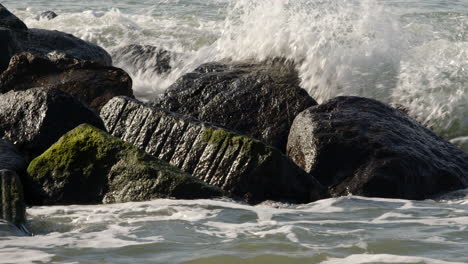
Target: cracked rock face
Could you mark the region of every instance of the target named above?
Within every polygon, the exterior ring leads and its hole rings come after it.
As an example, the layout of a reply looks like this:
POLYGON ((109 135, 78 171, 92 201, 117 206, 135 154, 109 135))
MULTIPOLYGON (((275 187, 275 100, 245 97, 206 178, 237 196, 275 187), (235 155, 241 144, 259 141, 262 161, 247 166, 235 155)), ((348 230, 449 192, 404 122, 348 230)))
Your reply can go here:
POLYGON ((307 93, 304 89, 299 87, 299 79, 293 64, 280 59, 276 59, 271 61, 263 62, 208 63, 198 67, 194 72, 186 74, 179 79, 170 87, 166 91, 163 96, 155 101, 153 105, 175 112, 192 116, 200 120, 212 123, 251 136, 277 148, 284 152, 286 148, 287 139, 290 127, 296 115, 309 107, 318 104, 307 93))
POLYGON ((77 204, 110 203, 149 200, 159 198, 197 199, 218 197, 223 194, 219 189, 208 185, 172 166, 142 151, 136 147, 87 124, 83 124, 63 136, 45 152, 30 163, 28 171, 32 181, 38 191, 36 203, 51 204, 77 204))
POLYGON ((350 194, 377 197, 413 199, 424 199, 440 193, 468 187, 468 155, 441 137, 424 127, 400 111, 375 100, 357 97, 337 97, 321 105, 310 108, 298 115, 294 121, 289 137, 287 153, 295 163, 313 175, 325 186, 329 188, 332 195, 337 196, 350 194))
POLYGON ((227 192, 231 197, 243 199, 252 203, 268 200, 300 202, 309 202, 326 197, 326 193, 323 187, 311 176, 306 173, 292 162, 277 149, 249 137, 239 135, 233 132, 158 108, 149 106, 125 97, 115 97, 104 106, 101 112, 101 117, 110 133, 137 146, 148 153, 162 159, 209 184, 217 186, 227 192))
POLYGON ((132 85, 132 81, 129 75, 121 69, 110 66, 103 66, 99 63, 58 56, 49 59, 36 56, 30 53, 20 53, 12 57, 8 68, 0 76, 0 93, 4 93, 12 90, 19 91, 35 87, 42 87, 50 89, 59 89, 79 99, 90 107, 99 112, 103 105, 111 98, 118 95, 123 95, 133 97, 132 85))
POLYGON ((40 154, 48 148, 64 134, 82 123, 89 123, 101 128, 104 128, 103 124, 96 112, 95 112, 73 97, 57 89, 34 88, 24 91, 12 91, 4 94, 0 94, 0 136, 15 144, 19 151, 25 155, 26 160, 30 160, 40 154))

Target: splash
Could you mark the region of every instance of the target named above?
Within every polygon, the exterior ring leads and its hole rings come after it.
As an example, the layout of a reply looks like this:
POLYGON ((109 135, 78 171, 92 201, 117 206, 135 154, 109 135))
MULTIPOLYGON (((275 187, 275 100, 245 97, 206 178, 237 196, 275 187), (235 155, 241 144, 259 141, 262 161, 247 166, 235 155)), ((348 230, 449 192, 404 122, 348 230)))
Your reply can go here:
POLYGON ((468 14, 451 11, 436 11, 416 13, 417 8, 405 10, 400 7, 375 0, 255 0, 219 0, 207 3, 195 0, 173 1, 160 0, 145 11, 132 12, 115 8, 105 11, 86 11, 65 13, 53 20, 33 20, 32 10, 20 11, 19 15, 31 27, 36 27, 61 30, 101 45, 109 51, 128 44, 147 44, 171 51, 176 54, 171 61, 172 72, 163 74, 156 73, 151 69, 131 69, 131 65, 116 64, 131 73, 134 84, 134 92, 140 99, 149 100, 166 89, 181 76, 203 63, 225 59, 240 60, 248 59, 261 60, 273 57, 282 57, 295 62, 304 88, 320 103, 337 96, 350 95, 374 98, 384 102, 403 106, 412 117, 449 139, 462 138, 468 136, 468 74, 467 70, 468 52, 468 14))

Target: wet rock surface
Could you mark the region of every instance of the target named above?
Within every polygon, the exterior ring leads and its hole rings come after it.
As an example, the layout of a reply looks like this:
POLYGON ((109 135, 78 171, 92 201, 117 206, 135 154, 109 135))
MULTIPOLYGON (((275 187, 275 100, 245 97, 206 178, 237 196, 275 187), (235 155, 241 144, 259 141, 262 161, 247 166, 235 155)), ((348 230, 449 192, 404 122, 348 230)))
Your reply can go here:
POLYGON ((13 14, 1 4, 0 5, 0 27, 2 27, 14 30, 26 30, 28 29, 26 25, 17 17, 13 14))
POLYGON ((0 139, 0 170, 5 169, 14 171, 19 172, 25 171, 27 164, 23 157, 21 155, 17 150, 15 146, 10 142, 6 140, 2 139, 0 139))
POLYGON ((74 96, 92 108, 98 111, 109 99, 117 95, 123 95, 133 97, 132 85, 132 81, 129 75, 121 69, 110 66, 102 66, 101 64, 91 61, 82 61, 75 58, 69 58, 60 56, 47 58, 39 57, 29 53, 21 53, 12 57, 8 69, 3 72, 0 76, 0 93, 4 93, 12 90, 19 91, 35 87, 53 88, 61 90, 74 96))
POLYGON ((4 138, 15 144, 21 153, 25 156, 26 160, 30 160, 43 152, 48 148, 64 134, 82 123, 89 123, 100 128, 104 128, 103 124, 96 112, 90 109, 73 97, 57 89, 34 88, 24 91, 13 91, 0 95, 0 138, 4 138))
POLYGON ((231 197, 243 199, 252 203, 268 200, 303 202, 309 202, 326 197, 326 193, 323 187, 311 176, 298 167, 278 150, 252 138, 240 135, 230 131, 158 108, 149 106, 125 97, 115 97, 106 104, 101 111, 101 117, 110 133, 137 146, 148 153, 165 161, 200 179, 209 184, 217 186, 227 192, 231 197))
POLYGON ((136 75, 140 72, 144 72, 149 71, 159 74, 167 73, 171 71, 171 65, 170 65, 172 53, 168 51, 154 46, 146 45, 139 45, 134 44, 130 45, 124 46, 113 51, 112 53, 114 60, 114 64, 128 69, 131 73, 136 75))
POLYGON ((352 194, 375 197, 414 199, 422 199, 431 197, 436 194, 468 187, 468 155, 410 118, 402 112, 375 100, 357 97, 338 97, 321 105, 309 108, 296 117, 290 132, 288 144, 288 155, 301 167, 313 175, 325 186, 329 188, 332 195, 337 196, 352 194))
POLYGON ((192 116, 203 121, 209 122, 246 134, 285 151, 289 129, 296 115, 317 103, 299 85, 299 79, 293 64, 280 59, 260 63, 254 62, 233 62, 210 63, 199 66, 196 70, 183 76, 167 89, 163 96, 155 101, 153 105, 175 112, 192 116))
POLYGON ((28 168, 28 172, 33 181, 42 192, 36 196, 43 198, 35 200, 45 204, 71 204, 108 203, 138 201, 169 197, 184 199, 192 199, 211 198, 221 196, 222 192, 217 188, 210 186, 170 165, 140 150, 136 147, 89 125, 83 124, 65 135, 45 152, 31 162, 28 168))
POLYGON ((84 60, 88 60, 97 62, 103 65, 112 66, 112 60, 110 56, 105 50, 98 46, 75 37, 73 35, 57 31, 38 29, 28 29, 24 23, 10 12, 2 5, 0 5, 0 36, 2 40, 0 44, 0 72, 6 68, 10 59, 14 54, 22 52, 29 52, 35 55, 45 57, 50 53, 54 52, 84 60), (8 46, 8 51, 4 50, 8 46))
POLYGON ((51 20, 57 17, 58 16, 55 12, 51 11, 47 11, 43 12, 36 17, 37 20, 44 19, 51 20))
POLYGON ((17 225, 23 224, 26 219, 26 207, 24 198, 22 185, 19 176, 13 171, 4 169, 0 169, 0 218, 17 225))

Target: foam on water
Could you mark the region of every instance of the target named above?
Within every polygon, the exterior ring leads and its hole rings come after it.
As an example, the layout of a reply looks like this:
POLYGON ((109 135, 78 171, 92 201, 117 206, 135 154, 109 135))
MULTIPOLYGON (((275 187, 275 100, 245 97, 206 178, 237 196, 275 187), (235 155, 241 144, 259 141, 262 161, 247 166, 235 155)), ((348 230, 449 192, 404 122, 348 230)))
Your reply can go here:
POLYGON ((61 30, 96 43, 111 51, 121 46, 131 44, 147 44, 170 50, 178 54, 172 61, 173 71, 169 74, 157 74, 151 70, 130 71, 130 65, 117 65, 132 72, 135 93, 140 98, 148 100, 165 89, 183 74, 192 70, 202 63, 228 58, 236 60, 249 59, 261 60, 270 57, 284 57, 296 62, 303 86, 317 101, 322 102, 338 95, 355 95, 374 98, 390 103, 404 106, 410 115, 449 139, 465 137, 468 133, 468 63, 468 7, 441 5, 436 2, 423 3, 413 2, 404 5, 395 1, 386 2, 371 0, 322 0, 318 1, 300 0, 289 1, 263 0, 221 0, 201 3, 195 0, 165 1, 145 2, 146 8, 131 8, 131 4, 120 4, 121 8, 75 11, 71 12, 67 9, 55 20, 34 20, 38 8, 18 10, 17 14, 31 27, 36 27, 61 30))
POLYGON ((20 258, 23 264, 38 261, 62 263, 94 263, 98 262, 123 263, 130 261, 141 263, 435 263, 462 263, 468 261, 465 249, 468 245, 467 190, 453 193, 438 200, 415 201, 359 197, 355 196, 327 199, 304 205, 294 205, 268 202, 255 206, 251 206, 227 200, 158 200, 145 202, 105 205, 81 206, 59 206, 35 207, 28 209, 29 229, 37 235, 33 237, 9 235, 0 237, 0 263, 11 263, 20 258), (464 202, 454 202, 453 198, 464 202))

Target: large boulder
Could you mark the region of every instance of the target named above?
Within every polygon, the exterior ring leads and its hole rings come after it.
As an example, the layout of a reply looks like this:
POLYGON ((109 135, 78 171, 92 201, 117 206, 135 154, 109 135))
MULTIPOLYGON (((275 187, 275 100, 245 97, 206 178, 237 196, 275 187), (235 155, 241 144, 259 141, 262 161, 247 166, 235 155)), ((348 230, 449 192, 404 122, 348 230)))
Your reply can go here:
POLYGON ((74 57, 83 60, 89 60, 97 62, 103 65, 112 66, 112 60, 110 56, 105 50, 98 46, 75 37, 73 35, 61 32, 41 29, 28 29, 24 23, 11 13, 2 5, 0 5, 0 36, 2 40, 0 44, 0 67, 0 72, 6 68, 10 59, 15 53, 24 52, 29 52, 35 55, 44 57, 51 53, 60 53, 64 55, 74 57), (4 49, 5 44, 4 39, 8 42, 11 50, 7 53, 4 49), (8 31, 8 33, 2 32, 3 31, 8 31))
POLYGON ((328 187, 333 197, 350 194, 377 197, 416 199, 423 199, 441 193, 468 187, 468 155, 431 131, 422 126, 402 112, 375 100, 357 97, 338 97, 321 105, 309 108, 296 117, 290 132, 288 144, 288 154, 294 162, 317 178, 323 185, 328 187))
POLYGON ((42 201, 35 201, 47 204, 76 204, 107 203, 150 200, 155 198, 168 197, 187 199, 209 198, 221 196, 222 192, 217 188, 210 186, 170 165, 140 150, 136 147, 87 124, 83 124, 65 135, 45 152, 31 162, 28 168, 28 173, 34 182, 43 192, 37 196, 42 197, 42 201))
POLYGON ((8 69, 3 72, 0 76, 0 93, 4 93, 12 90, 19 91, 35 87, 54 88, 69 93, 99 112, 100 108, 111 98, 118 95, 123 95, 133 97, 132 85, 132 81, 129 75, 121 69, 110 66, 104 66, 98 63, 91 61, 84 61, 73 58, 58 56, 57 57, 51 56, 49 59, 36 56, 29 53, 20 53, 12 57, 8 69))
POLYGON ((33 88, 25 91, 13 91, 0 95, 0 138, 6 138, 16 145, 28 160, 42 153, 64 134, 82 123, 89 123, 100 128, 104 128, 103 124, 96 112, 88 108, 75 98, 59 90, 53 89, 37 88, 33 88))
POLYGON ((276 59, 265 62, 223 63, 210 63, 200 66, 196 70, 181 77, 159 98, 155 100, 154 105, 175 112, 192 116, 200 120, 213 123, 253 137, 285 151, 289 129, 296 115, 317 103, 299 85, 299 79, 293 63, 287 62, 281 59, 276 59))
POLYGON ((13 171, 4 169, 0 169, 0 218, 8 221, 18 226, 24 223, 26 219, 26 208, 25 201, 23 195, 23 190, 21 182, 19 176, 13 171))
POLYGON ((27 26, 17 17, 13 14, 1 4, 0 5, 0 27, 2 27, 14 30, 28 30, 27 26))
POLYGON ((111 52, 112 56, 114 60, 114 64, 120 67, 124 68, 134 75, 144 72, 153 72, 157 74, 162 74, 167 73, 171 71, 171 65, 170 65, 172 53, 166 50, 156 47, 148 45, 141 45, 131 44, 133 45, 128 45, 118 48, 111 52))
POLYGON ((323 187, 311 176, 298 167, 278 150, 252 138, 245 136, 158 108, 149 106, 132 99, 123 97, 115 97, 104 106, 101 111, 101 116, 109 132, 118 137, 139 147, 148 153, 162 159, 209 184, 215 185, 226 191, 231 197, 238 198, 254 203, 269 200, 300 202, 305 203, 326 197, 326 193, 323 187))

